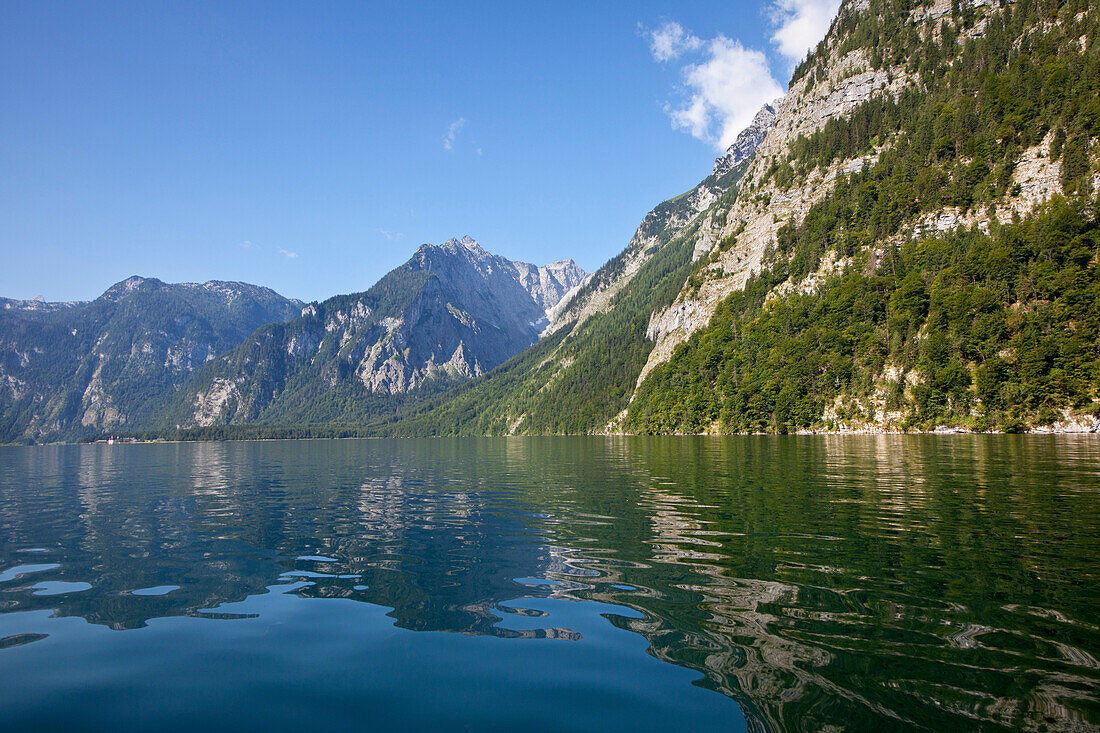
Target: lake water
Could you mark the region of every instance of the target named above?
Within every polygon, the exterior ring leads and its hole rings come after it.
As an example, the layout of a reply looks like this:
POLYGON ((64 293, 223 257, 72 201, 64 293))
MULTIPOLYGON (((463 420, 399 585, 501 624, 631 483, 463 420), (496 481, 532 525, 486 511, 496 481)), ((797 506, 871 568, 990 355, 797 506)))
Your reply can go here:
POLYGON ((85 729, 698 730, 1090 729, 1100 726, 1100 443, 1096 436, 785 436, 726 438, 572 438, 333 441, 0 448, 0 729, 85 729))

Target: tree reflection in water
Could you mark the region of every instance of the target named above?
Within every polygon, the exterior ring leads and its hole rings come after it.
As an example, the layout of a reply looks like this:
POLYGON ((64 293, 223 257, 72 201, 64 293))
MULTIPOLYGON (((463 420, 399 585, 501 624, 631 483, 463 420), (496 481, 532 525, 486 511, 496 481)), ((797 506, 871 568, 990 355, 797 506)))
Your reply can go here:
MULTIPOLYGON (((1100 564, 1100 447, 1094 438, 1003 436, 772 437, 751 438, 571 438, 418 440, 6 448, 0 476, 0 570, 36 563, 58 566, 0 582, 0 612, 46 609, 117 629, 139 628, 157 616, 219 616, 218 608, 295 582, 292 592, 304 598, 344 598, 386 607, 399 628, 516 638, 577 639, 576 630, 539 626, 538 598, 599 601, 625 609, 609 621, 646 637, 653 656, 705 674, 704 684, 738 701, 754 728, 807 729, 922 726, 942 729, 981 722, 1014 727, 1100 725, 1100 637, 1096 571, 1100 564), (43 581, 92 584, 86 591, 35 595, 43 581)), ((0 640, 1 648, 35 642, 35 638, 0 640)))

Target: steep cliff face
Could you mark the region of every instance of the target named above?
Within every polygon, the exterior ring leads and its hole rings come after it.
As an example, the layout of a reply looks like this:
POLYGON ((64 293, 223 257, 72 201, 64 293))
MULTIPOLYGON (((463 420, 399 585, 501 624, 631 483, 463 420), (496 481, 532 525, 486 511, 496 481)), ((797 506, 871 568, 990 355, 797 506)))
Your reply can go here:
POLYGON ((1086 413, 1096 407, 1100 313, 1092 289, 1100 286, 1095 245, 1096 137, 1100 134, 1098 10, 1085 0, 1043 5, 982 0, 858 0, 844 3, 826 38, 796 71, 785 98, 762 112, 699 187, 650 211, 627 248, 554 314, 544 340, 472 388, 398 427, 400 432, 752 432, 803 429, 930 429, 942 421, 974 429, 1097 425, 1086 413))
MULTIPOLYGON (((670 357, 677 346, 709 323, 720 301, 743 288, 750 275, 761 272, 767 252, 776 246, 781 228, 797 224, 844 178, 876 164, 883 150, 891 148, 895 140, 884 137, 856 156, 838 155, 826 165, 801 164, 809 169, 794 182, 777 175, 778 166, 799 166, 796 142, 846 118, 878 100, 896 100, 903 91, 924 95, 936 78, 922 78, 917 61, 928 51, 915 46, 905 57, 882 59, 885 37, 872 44, 855 41, 858 26, 879 21, 888 13, 906 13, 899 25, 907 37, 916 37, 930 46, 943 46, 945 31, 955 40, 946 54, 961 56, 968 40, 981 38, 991 18, 1002 16, 998 5, 990 0, 971 0, 961 3, 941 0, 925 3, 844 2, 833 27, 806 64, 811 69, 794 80, 744 177, 741 194, 733 205, 717 238, 733 244, 717 250, 712 242, 699 240, 695 258, 710 257, 697 285, 684 290, 666 311, 655 314, 649 330, 656 343, 642 376, 670 357)), ((1050 136, 1023 151, 1013 167, 1011 192, 995 201, 990 209, 935 207, 907 225, 916 234, 946 231, 976 223, 987 230, 991 217, 1005 223, 1062 192, 1060 165, 1049 160, 1050 136)), ((1093 8, 1075 22, 1087 30, 1095 12, 1093 8)), ((1088 35, 1080 35, 1082 45, 1087 43, 1088 35)))
POLYGON ((750 159, 776 119, 777 101, 764 106, 756 115, 749 127, 742 131, 724 155, 716 160, 713 172, 693 189, 675 198, 663 202, 646 214, 627 247, 593 275, 590 282, 562 304, 551 320, 546 333, 552 333, 565 326, 575 330, 594 314, 607 311, 612 300, 659 250, 683 232, 689 224, 698 224, 698 231, 691 234, 699 242, 713 242, 723 223, 713 217, 719 212, 732 200, 750 159))
MULTIPOLYGON (((668 360, 677 345, 708 323, 719 302, 732 292, 742 288, 750 274, 759 271, 769 245, 774 246, 780 227, 801 221, 813 204, 821 200, 842 176, 856 172, 876 160, 875 152, 833 162, 828 168, 816 169, 799 186, 783 187, 770 174, 772 165, 785 156, 798 138, 821 130, 828 121, 841 119, 876 94, 895 96, 913 80, 902 67, 869 69, 869 51, 862 47, 843 52, 836 22, 834 28, 815 54, 823 59, 817 71, 793 82, 744 177, 742 194, 732 206, 717 239, 735 238, 734 245, 718 252, 706 269, 701 286, 680 293, 668 310, 654 315, 649 331, 656 344, 642 374, 643 379, 658 364, 668 360)), ((714 252, 714 242, 700 241, 695 250, 696 260, 714 252)), ((840 14, 856 15, 868 11, 858 3, 846 3, 840 14)))
POLYGON ((95 431, 127 428, 149 419, 158 401, 180 388, 198 366, 236 345, 258 327, 298 315, 302 304, 262 287, 232 282, 167 284, 158 280, 134 276, 114 285, 95 301, 70 303, 4 300, 0 308, 0 442, 72 438, 95 431))
POLYGON ((1094 238, 1100 108, 1096 105, 1100 17, 1091 3, 896 2, 845 2, 824 41, 797 71, 773 125, 759 146, 715 240, 697 240, 696 270, 669 306, 652 314, 647 333, 655 343, 641 375, 629 418, 611 429, 684 432, 807 429, 890 430, 949 426, 1096 430, 1097 364, 1097 306, 1088 293, 1099 287, 1094 238))
POLYGON ((340 296, 306 307, 298 319, 260 330, 238 348, 208 366, 170 412, 172 420, 185 425, 279 421, 291 423, 365 419, 392 411, 406 393, 429 391, 479 376, 535 342, 548 321, 547 315, 563 296, 584 282, 586 275, 571 259, 540 267, 490 254, 469 236, 437 246, 423 244, 409 261, 364 293, 340 296))

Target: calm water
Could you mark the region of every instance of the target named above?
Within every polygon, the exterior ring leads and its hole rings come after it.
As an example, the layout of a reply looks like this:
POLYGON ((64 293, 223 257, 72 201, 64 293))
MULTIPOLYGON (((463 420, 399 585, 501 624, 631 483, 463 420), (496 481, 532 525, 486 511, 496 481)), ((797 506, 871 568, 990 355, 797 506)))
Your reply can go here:
POLYGON ((1094 437, 995 436, 698 438, 470 439, 0 448, 0 729, 245 729, 693 730, 1092 729, 1100 724, 1100 439, 1094 437))

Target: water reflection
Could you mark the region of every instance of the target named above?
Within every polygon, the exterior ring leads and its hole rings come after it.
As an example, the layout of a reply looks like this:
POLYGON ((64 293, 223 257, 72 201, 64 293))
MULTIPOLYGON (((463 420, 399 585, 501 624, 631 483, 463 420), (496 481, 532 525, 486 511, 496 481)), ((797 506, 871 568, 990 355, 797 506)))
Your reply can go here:
MULTIPOLYGON (((753 729, 808 730, 992 725, 1019 728, 1100 726, 1100 600, 1097 578, 1100 556, 1100 443, 1094 437, 932 436, 364 441, 1 449, 0 455, 0 612, 45 611, 117 629, 135 629, 159 617, 264 618, 245 601, 274 589, 302 598, 348 599, 383 607, 399 628, 506 638, 582 639, 584 623, 556 624, 547 602, 589 603, 615 626, 643 636, 653 657, 702 673, 701 684, 738 702, 753 729)), ((43 638, 44 627, 0 638, 0 654, 43 638)))

